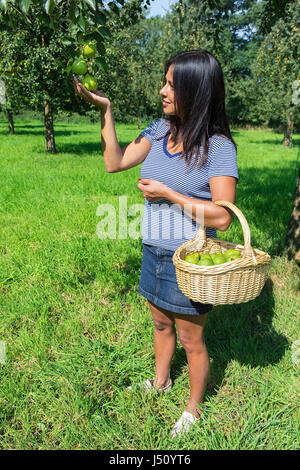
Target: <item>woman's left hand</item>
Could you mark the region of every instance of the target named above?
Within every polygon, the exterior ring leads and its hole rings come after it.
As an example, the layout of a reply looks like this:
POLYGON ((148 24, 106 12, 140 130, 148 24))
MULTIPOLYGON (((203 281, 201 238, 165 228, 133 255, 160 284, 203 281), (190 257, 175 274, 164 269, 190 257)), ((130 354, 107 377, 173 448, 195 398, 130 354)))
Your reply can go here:
POLYGON ((141 179, 140 178, 139 183, 137 186, 142 192, 144 196, 148 201, 153 202, 165 198, 167 198, 167 192, 169 188, 164 184, 158 181, 150 179, 141 179))

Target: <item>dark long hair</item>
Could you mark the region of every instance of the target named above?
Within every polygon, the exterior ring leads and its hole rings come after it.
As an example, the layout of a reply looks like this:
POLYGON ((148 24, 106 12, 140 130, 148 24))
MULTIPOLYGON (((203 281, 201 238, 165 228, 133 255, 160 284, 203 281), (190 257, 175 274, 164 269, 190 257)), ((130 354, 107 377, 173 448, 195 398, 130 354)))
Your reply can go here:
POLYGON ((168 60, 165 64, 165 76, 170 66, 174 64, 173 78, 175 109, 175 115, 165 116, 170 123, 169 135, 176 142, 180 132, 183 143, 183 151, 180 158, 184 158, 188 166, 198 164, 198 167, 202 166, 207 158, 209 147, 209 137, 218 134, 227 137, 236 146, 231 134, 225 108, 225 90, 223 73, 219 61, 209 52, 205 50, 182 51, 168 60), (204 148, 201 156, 200 147, 204 148))

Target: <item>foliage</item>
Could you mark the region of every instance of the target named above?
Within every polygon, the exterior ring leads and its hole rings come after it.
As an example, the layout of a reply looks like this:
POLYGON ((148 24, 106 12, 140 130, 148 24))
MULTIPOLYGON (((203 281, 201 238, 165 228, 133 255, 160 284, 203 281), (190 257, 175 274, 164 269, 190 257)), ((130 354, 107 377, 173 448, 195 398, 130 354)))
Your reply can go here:
POLYGON ((116 2, 109 2, 106 6, 103 1, 69 0, 33 1, 13 0, 9 2, 1 1, 0 20, 0 77, 5 81, 7 92, 7 105, 16 113, 22 105, 35 109, 42 109, 46 100, 51 103, 51 110, 58 113, 62 110, 93 114, 87 104, 75 97, 70 74, 73 59, 81 53, 81 48, 85 41, 92 39, 96 42, 99 54, 95 59, 93 65, 93 70, 99 72, 106 69, 105 54, 105 43, 111 36, 110 28, 133 24, 139 17, 150 0, 133 0, 116 2))
POLYGON ((163 65, 171 51, 166 45, 170 45, 167 40, 168 31, 165 26, 166 18, 145 18, 129 29, 120 29, 114 33, 111 41, 106 50, 108 67, 106 72, 102 74, 102 88, 112 101, 115 118, 124 122, 128 116, 156 116, 161 114, 161 98, 158 91, 162 85, 164 71, 163 65))
POLYGON ((294 3, 294 0, 262 0, 263 8, 262 13, 260 17, 259 24, 259 29, 263 34, 267 34, 280 18, 287 19, 290 13, 290 9, 289 7, 291 3, 294 3))
POLYGON ((299 55, 300 51, 300 30, 299 26, 300 18, 300 1, 289 4, 288 15, 284 18, 280 18, 263 41, 259 49, 256 61, 252 65, 252 79, 245 83, 243 99, 244 103, 248 105, 250 119, 272 125, 285 126, 287 119, 287 114, 291 109, 296 120, 296 124, 300 124, 299 116, 297 116, 300 107, 292 102, 292 95, 294 91, 292 86, 295 81, 300 79, 299 55))

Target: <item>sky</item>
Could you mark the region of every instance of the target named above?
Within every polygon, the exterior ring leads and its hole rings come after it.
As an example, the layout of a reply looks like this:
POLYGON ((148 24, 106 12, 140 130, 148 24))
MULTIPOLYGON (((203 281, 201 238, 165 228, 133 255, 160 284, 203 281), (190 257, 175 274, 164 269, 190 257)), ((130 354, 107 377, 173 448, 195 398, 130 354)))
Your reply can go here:
POLYGON ((151 17, 159 15, 160 16, 164 16, 167 12, 169 9, 170 5, 174 4, 178 0, 152 0, 149 8, 150 16, 151 17))

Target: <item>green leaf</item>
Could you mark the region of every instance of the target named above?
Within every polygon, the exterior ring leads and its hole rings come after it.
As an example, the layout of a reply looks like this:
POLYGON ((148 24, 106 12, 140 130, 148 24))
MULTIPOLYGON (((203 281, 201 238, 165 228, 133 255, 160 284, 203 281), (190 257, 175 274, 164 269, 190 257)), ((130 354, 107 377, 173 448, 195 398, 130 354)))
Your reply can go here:
POLYGON ((114 2, 109 2, 108 5, 111 10, 116 14, 119 16, 120 12, 119 8, 117 6, 114 2))
POLYGON ((82 31, 78 31, 76 35, 77 41, 78 43, 82 44, 84 40, 83 32, 82 31))
POLYGON ((67 65, 66 69, 66 73, 69 74, 72 68, 73 62, 74 61, 69 61, 71 62, 67 65))
POLYGON ((95 63, 98 65, 101 70, 106 71, 108 70, 108 65, 104 58, 100 57, 96 57, 95 59, 95 63))
POLYGON ((62 44, 65 46, 69 46, 73 44, 75 42, 70 38, 66 38, 62 39, 62 44))
POLYGON ((80 13, 80 12, 76 4, 76 1, 73 1, 70 6, 69 11, 69 16, 70 20, 74 23, 76 23, 76 19, 77 19, 80 13))
POLYGON ((94 10, 96 10, 96 4, 95 0, 84 0, 86 4, 92 8, 94 10))
POLYGON ((20 0, 19 4, 20 8, 23 12, 25 14, 27 14, 29 10, 31 2, 31 0, 20 0))
POLYGON ((100 35, 104 38, 107 39, 111 38, 111 34, 109 30, 105 27, 101 26, 103 27, 98 27, 97 30, 100 35))
POLYGON ((96 16, 95 20, 97 25, 100 26, 98 25, 105 26, 106 24, 106 16, 102 13, 98 13, 96 16))
POLYGON ((7 7, 7 0, 0 0, 0 5, 1 9, 3 9, 6 13, 7 7))
POLYGON ((82 15, 80 15, 78 19, 77 23, 79 27, 82 32, 85 32, 86 28, 86 24, 84 19, 82 15))
POLYGON ((55 0, 45 0, 44 3, 44 8, 45 12, 49 15, 51 15, 54 9, 55 5, 55 0))

